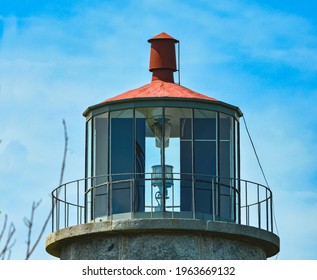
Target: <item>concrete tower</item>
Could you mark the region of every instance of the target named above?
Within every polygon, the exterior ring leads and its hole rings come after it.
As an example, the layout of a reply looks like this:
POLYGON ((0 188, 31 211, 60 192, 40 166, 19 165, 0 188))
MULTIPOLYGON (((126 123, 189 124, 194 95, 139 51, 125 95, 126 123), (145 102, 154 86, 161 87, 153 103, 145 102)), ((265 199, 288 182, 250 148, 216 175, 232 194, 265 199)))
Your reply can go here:
POLYGON ((85 178, 61 185, 53 191, 53 204, 52 233, 46 238, 46 252, 62 259, 265 259, 279 253, 279 237, 273 233, 272 193, 266 186, 240 179, 239 118, 243 115, 239 108, 191 90, 174 83, 174 72, 177 71, 175 53, 175 44, 179 42, 164 32, 147 41, 151 44, 150 59, 151 83, 109 99, 88 108, 84 113, 86 120, 86 165, 85 178))

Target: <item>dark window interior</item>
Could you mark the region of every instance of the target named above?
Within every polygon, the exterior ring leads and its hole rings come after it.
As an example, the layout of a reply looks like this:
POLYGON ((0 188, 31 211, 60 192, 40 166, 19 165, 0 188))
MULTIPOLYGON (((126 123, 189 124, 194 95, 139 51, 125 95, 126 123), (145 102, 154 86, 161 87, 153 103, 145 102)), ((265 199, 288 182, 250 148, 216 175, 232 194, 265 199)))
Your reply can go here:
POLYGON ((133 172, 133 118, 111 118, 111 137, 110 156, 110 160, 111 166, 110 166, 112 182, 119 181, 123 182, 112 183, 112 213, 115 214, 129 212, 131 211, 130 199, 130 187, 131 183, 130 179, 133 172), (115 174, 122 174, 120 175, 113 175, 115 174))
POLYGON ((135 179, 135 209, 133 209, 137 212, 144 212, 145 208, 145 181, 144 177, 145 167, 145 136, 146 126, 144 118, 136 118, 136 134, 135 153, 136 157, 135 168, 136 172, 135 179))

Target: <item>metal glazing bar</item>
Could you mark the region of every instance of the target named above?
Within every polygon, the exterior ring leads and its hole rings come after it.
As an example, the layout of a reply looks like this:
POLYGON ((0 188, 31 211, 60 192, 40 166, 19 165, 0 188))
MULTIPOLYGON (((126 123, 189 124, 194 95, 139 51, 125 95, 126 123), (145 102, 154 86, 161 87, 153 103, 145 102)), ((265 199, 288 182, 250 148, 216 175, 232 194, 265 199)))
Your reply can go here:
POLYGON ((238 214, 239 224, 241 224, 241 215, 242 217, 241 210, 241 190, 240 173, 240 123, 237 119, 237 170, 238 188, 238 193, 239 191, 238 200, 238 209, 239 213, 238 214))
POLYGON ((166 111, 164 106, 163 108, 163 112, 162 129, 162 144, 161 153, 162 151, 161 158, 161 164, 163 168, 162 170, 163 178, 163 196, 162 204, 163 216, 164 218, 164 213, 166 210, 166 179, 165 160, 165 147, 166 149, 165 140, 165 113, 166 111))
POLYGON ((180 42, 178 42, 178 83, 180 86, 180 42))
POLYGON ((195 157, 192 155, 195 155, 195 128, 194 130, 195 124, 195 109, 193 108, 191 110, 190 127, 190 131, 191 151, 191 175, 192 183, 191 185, 192 189, 192 193, 191 197, 192 201, 191 200, 192 212, 192 218, 195 219, 196 219, 196 213, 195 196, 196 180, 196 176, 194 172, 195 161, 195 157))
POLYGON ((217 211, 218 211, 217 215, 220 219, 221 213, 221 192, 220 186, 221 188, 221 181, 219 177, 221 175, 220 164, 220 129, 221 131, 220 124, 220 114, 221 113, 217 112, 216 117, 216 164, 217 184, 218 193, 217 200, 217 211))

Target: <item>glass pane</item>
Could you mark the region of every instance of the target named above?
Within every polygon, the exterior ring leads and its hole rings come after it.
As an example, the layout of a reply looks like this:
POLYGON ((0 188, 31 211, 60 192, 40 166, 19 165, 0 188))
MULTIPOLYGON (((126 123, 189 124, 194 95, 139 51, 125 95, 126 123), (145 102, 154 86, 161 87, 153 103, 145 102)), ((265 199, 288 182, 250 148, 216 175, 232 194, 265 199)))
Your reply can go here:
POLYGON ((229 221, 233 219, 232 214, 233 209, 234 189, 234 180, 231 179, 234 177, 234 169, 233 138, 233 117, 223 114, 219 114, 219 133, 220 137, 219 146, 219 163, 220 161, 219 172, 220 177, 219 180, 219 204, 220 216, 222 220, 229 221))
POLYGON ((165 174, 166 177, 170 176, 172 180, 166 180, 166 211, 179 212, 181 208, 181 199, 187 200, 191 200, 191 192, 189 197, 185 198, 186 197, 181 198, 181 187, 185 186, 189 186, 187 181, 187 185, 184 185, 179 181, 184 179, 181 173, 187 168, 187 173, 191 173, 191 161, 192 163, 191 154, 191 134, 192 136, 191 127, 192 110, 183 108, 165 108, 165 135, 166 141, 165 150, 165 166, 170 166, 172 174, 165 174), (186 145, 189 150, 185 151, 183 150, 186 145))
POLYGON ((110 127, 111 125, 110 136, 111 141, 110 150, 110 160, 111 164, 110 168, 112 176, 112 180, 116 180, 116 174, 121 174, 119 179, 123 179, 122 174, 126 174, 126 178, 130 178, 131 174, 133 171, 133 117, 132 110, 124 110, 120 111, 115 111, 110 113, 110 127))
POLYGON ((235 178, 238 179, 240 178, 239 172, 240 168, 239 164, 239 156, 240 158, 239 151, 240 147, 239 146, 239 122, 237 120, 233 121, 235 122, 235 155, 235 178))
POLYGON ((160 189, 160 185, 162 185, 162 180, 152 180, 153 167, 161 165, 163 160, 163 143, 162 139, 163 117, 163 109, 160 107, 149 107, 147 108, 139 108, 135 110, 136 126, 136 169, 140 174, 137 178, 137 186, 136 188, 137 200, 135 205, 136 211, 155 212, 162 211, 162 202, 160 198, 162 195, 162 189, 160 189), (161 184, 157 183, 161 182, 161 184))
POLYGON ((135 130, 136 134, 135 141, 135 169, 136 175, 135 173, 134 195, 134 212, 144 212, 145 210, 145 153, 145 139, 146 125, 145 118, 136 116, 135 123, 135 130))
POLYGON ((91 118, 86 124, 86 177, 91 177, 92 175, 91 157, 92 155, 92 143, 91 139, 92 133, 92 123, 91 118))
POLYGON ((93 193, 94 197, 94 216, 95 218, 104 216, 108 215, 108 207, 107 184, 108 176, 107 178, 108 168, 108 114, 106 113, 94 117, 94 154, 93 158, 94 160, 94 189, 93 193))
MULTIPOLYGON (((235 171, 234 175, 235 179, 235 189, 240 190, 240 180, 239 182, 240 176, 240 164, 239 159, 240 157, 239 152, 240 147, 239 146, 239 122, 236 120, 234 120, 235 128, 234 146, 235 154, 235 168, 234 166, 235 171)), ((239 222, 240 220, 240 201, 238 198, 238 196, 236 192, 234 203, 235 216, 235 220, 239 222)))
MULTIPOLYGON (((94 175, 95 177, 107 175, 108 169, 108 113, 100 115, 94 117, 94 175)), ((97 179, 97 184, 100 180, 104 181, 104 178, 99 178, 101 179, 97 179)))
POLYGON ((213 213, 212 196, 212 180, 215 180, 216 170, 216 141, 195 141, 194 149, 195 151, 195 199, 196 212, 211 214, 213 213))
MULTIPOLYGON (((91 118, 86 124, 86 167, 85 174, 86 178, 88 178, 92 176, 92 163, 91 165, 92 159, 91 161, 92 153, 92 139, 91 141, 92 135, 92 123, 91 118)), ((91 192, 87 191, 90 190, 92 186, 92 182, 90 179, 86 179, 88 180, 85 180, 85 187, 86 191, 85 196, 85 206, 86 204, 85 211, 86 211, 85 216, 86 221, 90 221, 92 219, 91 206, 92 208, 91 199, 92 201, 91 192)))
POLYGON ((192 154, 193 156, 192 149, 192 140, 182 140, 181 138, 180 145, 181 168, 181 178, 180 176, 181 184, 181 211, 192 211, 192 189, 193 185, 192 178, 193 178, 192 173, 192 154))
POLYGON ((209 219, 212 214, 214 214, 215 204, 215 196, 213 196, 212 182, 217 175, 218 168, 217 163, 217 113, 212 111, 202 110, 194 110, 194 162, 195 184, 195 204, 196 216, 199 218, 205 218, 209 219))
POLYGON ((217 168, 216 163, 217 154, 216 145, 216 141, 195 141, 194 147, 195 153, 195 158, 194 156, 195 164, 195 172, 196 178, 200 178, 206 180, 210 180, 214 177, 216 176, 216 172, 217 168))
POLYGON ((217 113, 212 111, 204 110, 194 110, 194 134, 195 140, 204 140, 202 139, 211 140, 216 140, 216 125, 217 113))
POLYGON ((111 182, 112 214, 131 212, 131 179, 133 175, 134 169, 133 129, 133 111, 132 110, 126 110, 110 112, 110 164, 111 182))
POLYGON ((233 140, 233 118, 230 116, 224 114, 220 114, 219 123, 220 146, 219 153, 220 160, 220 164, 219 173, 220 177, 225 177, 232 178, 234 174, 234 169, 233 140))

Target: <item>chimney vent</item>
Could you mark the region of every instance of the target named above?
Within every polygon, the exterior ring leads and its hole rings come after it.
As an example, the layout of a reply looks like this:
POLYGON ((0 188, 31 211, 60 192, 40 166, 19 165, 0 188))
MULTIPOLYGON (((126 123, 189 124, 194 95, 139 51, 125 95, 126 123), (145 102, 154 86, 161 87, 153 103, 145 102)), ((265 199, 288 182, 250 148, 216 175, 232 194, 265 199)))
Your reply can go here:
POLYGON ((176 61, 175 48, 175 44, 179 42, 179 41, 175 39, 166 33, 163 32, 148 40, 149 43, 151 43, 150 58, 150 62, 149 69, 152 73, 152 81, 158 80, 162 80, 162 81, 174 83, 174 78, 173 74, 176 70, 177 72, 176 61))

